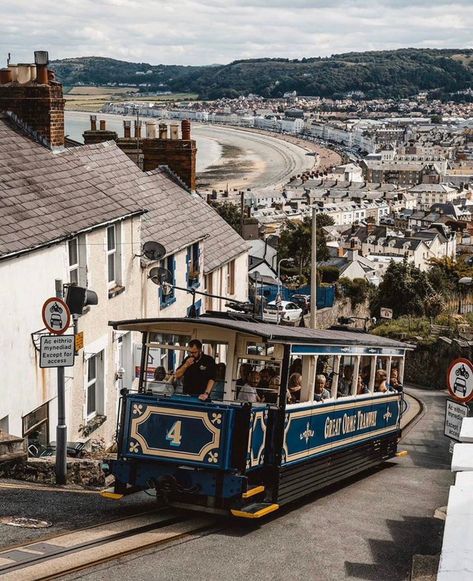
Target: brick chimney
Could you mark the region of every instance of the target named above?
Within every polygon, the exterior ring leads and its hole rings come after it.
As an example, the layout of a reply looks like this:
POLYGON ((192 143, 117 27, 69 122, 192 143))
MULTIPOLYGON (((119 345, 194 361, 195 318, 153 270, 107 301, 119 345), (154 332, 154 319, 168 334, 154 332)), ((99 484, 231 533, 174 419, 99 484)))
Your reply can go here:
POLYGON ((96 115, 90 115, 90 129, 83 132, 84 145, 93 144, 109 141, 116 141, 118 137, 117 133, 106 129, 106 121, 102 119, 99 122, 99 129, 97 129, 97 119, 96 115))
POLYGON ((142 139, 143 165, 143 171, 151 171, 161 165, 166 165, 188 186, 190 190, 195 190, 196 186, 196 154, 197 150, 195 140, 191 140, 191 129, 189 120, 184 120, 181 125, 182 136, 179 140, 177 125, 171 125, 170 139, 167 139, 167 129, 164 124, 160 124, 159 129, 159 139, 142 139))
POLYGON ((2 69, 0 75, 0 112, 7 112, 12 113, 18 122, 25 126, 26 130, 52 149, 64 147, 64 106, 63 89, 61 84, 57 82, 47 69, 48 61, 48 53, 44 51, 35 51, 35 65, 29 64, 9 65, 8 69, 2 69))

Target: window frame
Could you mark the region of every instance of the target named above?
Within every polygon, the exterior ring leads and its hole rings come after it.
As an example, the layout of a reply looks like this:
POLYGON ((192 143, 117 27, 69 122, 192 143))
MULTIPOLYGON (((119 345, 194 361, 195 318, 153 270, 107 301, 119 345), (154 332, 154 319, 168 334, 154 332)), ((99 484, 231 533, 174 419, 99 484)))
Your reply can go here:
POLYGON ((79 242, 79 237, 75 237, 67 241, 68 257, 69 283, 79 285, 80 275, 79 269, 80 267, 79 242), (75 264, 71 262, 71 246, 73 242, 75 246, 76 260, 75 264), (75 273, 75 280, 73 280, 72 273, 75 273))
POLYGON ((116 276, 117 272, 116 265, 117 240, 116 233, 116 224, 112 224, 107 226, 106 233, 106 244, 107 266, 107 282, 109 287, 113 287, 117 285, 116 276), (109 247, 109 233, 111 230, 113 233, 113 247, 111 250, 109 247), (113 259, 113 276, 114 277, 110 278, 110 257, 114 258, 113 259))
POLYGON ((105 366, 104 362, 105 358, 105 351, 101 350, 96 353, 92 354, 87 358, 86 363, 85 390, 85 411, 84 415, 87 422, 91 420, 96 416, 105 415, 104 407, 105 391, 105 366), (94 410, 89 412, 89 402, 90 404, 89 389, 94 385, 94 410), (95 363, 95 376, 93 379, 89 379, 90 364, 93 359, 95 363))

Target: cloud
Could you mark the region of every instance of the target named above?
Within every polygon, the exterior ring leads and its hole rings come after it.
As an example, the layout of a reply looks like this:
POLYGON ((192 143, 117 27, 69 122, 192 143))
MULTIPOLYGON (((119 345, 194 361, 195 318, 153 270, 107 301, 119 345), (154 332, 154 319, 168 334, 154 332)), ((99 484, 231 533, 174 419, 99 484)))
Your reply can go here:
POLYGON ((343 0, 207 0, 73 0, 32 2, 28 0, 2 0, 0 7, 2 30, 0 37, 0 62, 10 51, 14 62, 31 62, 33 50, 49 50, 52 59, 79 56, 103 56, 159 64, 201 64, 226 63, 238 58, 281 57, 294 58, 321 56, 352 51, 377 50, 407 47, 472 48, 473 13, 470 0, 343 0))

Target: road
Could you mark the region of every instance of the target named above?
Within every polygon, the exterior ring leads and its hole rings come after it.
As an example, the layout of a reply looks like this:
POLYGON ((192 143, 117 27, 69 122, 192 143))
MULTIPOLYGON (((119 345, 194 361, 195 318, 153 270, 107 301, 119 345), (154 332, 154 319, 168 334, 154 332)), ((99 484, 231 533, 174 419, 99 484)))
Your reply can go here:
POLYGON ((408 579, 413 554, 434 554, 440 551, 443 522, 432 517, 436 508, 446 504, 451 475, 449 468, 448 440, 443 436, 443 421, 445 398, 444 393, 411 390, 415 394, 419 394, 425 405, 425 413, 412 427, 403 440, 401 448, 408 451, 408 456, 395 459, 382 467, 311 497, 280 512, 260 526, 226 520, 218 521, 213 529, 187 537, 174 543, 108 564, 66 578, 93 581, 107 576, 117 581, 186 579, 190 577, 197 580, 286 580, 291 579, 326 581, 353 579, 393 581, 408 579))

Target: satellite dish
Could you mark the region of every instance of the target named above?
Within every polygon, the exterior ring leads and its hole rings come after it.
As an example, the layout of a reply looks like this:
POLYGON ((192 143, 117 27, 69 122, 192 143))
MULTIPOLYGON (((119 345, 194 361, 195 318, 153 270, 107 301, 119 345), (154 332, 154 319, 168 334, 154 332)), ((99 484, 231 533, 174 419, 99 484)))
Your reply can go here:
POLYGON ((148 278, 150 278, 154 284, 159 285, 164 285, 165 283, 170 284, 172 281, 172 274, 168 269, 160 267, 154 267, 149 272, 148 278))
POLYGON ((166 255, 166 251, 165 247, 161 244, 157 242, 153 241, 146 241, 143 246, 143 255, 150 260, 157 261, 161 259, 166 255))

